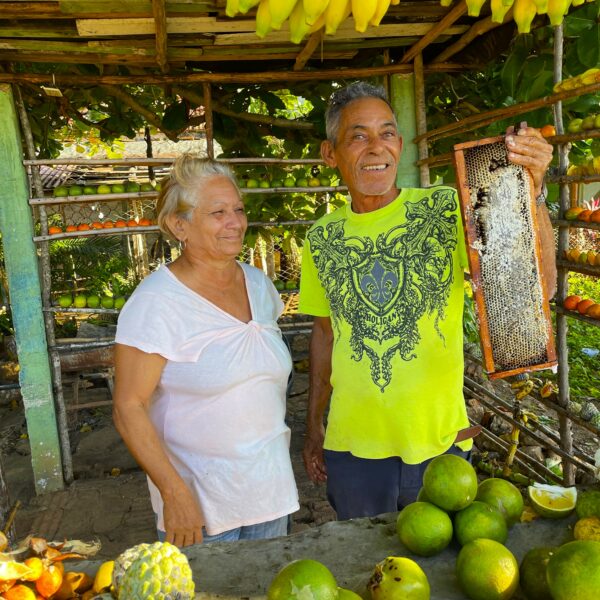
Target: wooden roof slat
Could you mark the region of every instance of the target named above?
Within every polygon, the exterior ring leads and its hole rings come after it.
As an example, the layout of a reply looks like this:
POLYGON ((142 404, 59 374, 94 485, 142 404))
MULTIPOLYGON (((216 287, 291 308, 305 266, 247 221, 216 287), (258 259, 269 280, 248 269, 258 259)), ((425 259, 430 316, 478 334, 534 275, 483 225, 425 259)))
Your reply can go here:
MULTIPOLYGON (((108 17, 112 14, 116 16, 121 16, 125 13, 134 14, 141 16, 153 16, 152 0, 59 0, 61 11, 71 16, 104 15, 108 17)), ((215 4, 213 0, 166 0, 165 9, 167 13, 188 13, 205 14, 211 11, 215 11, 215 4)))
MULTIPOLYGON (((54 23, 47 20, 37 22, 17 23, 0 20, 0 31, 0 37, 31 38, 51 39, 54 38, 78 38, 78 33, 76 27, 72 24, 67 22, 61 21, 54 23)), ((0 8, 0 19, 2 18, 1 6, 0 8)))
POLYGON ((503 23, 497 23, 493 22, 490 16, 477 22, 453 44, 448 47, 430 62, 444 62, 456 54, 467 46, 475 39, 479 36, 508 22, 513 19, 513 7, 511 7, 504 17, 503 23))
POLYGON ((302 50, 297 55, 293 69, 297 71, 302 70, 314 52, 321 43, 323 39, 324 33, 323 29, 315 32, 310 36, 302 50))
POLYGON ((461 0, 462 1, 453 8, 434 26, 427 32, 423 34, 423 37, 412 47, 405 53, 400 62, 405 63, 412 61, 418 53, 422 52, 424 48, 434 41, 440 35, 447 32, 457 20, 467 12, 467 7, 465 1, 461 0))
POLYGON ((167 59, 167 36, 166 23, 165 0, 152 0, 153 13, 155 26, 155 36, 156 58, 158 64, 162 72, 165 73, 169 71, 167 59))

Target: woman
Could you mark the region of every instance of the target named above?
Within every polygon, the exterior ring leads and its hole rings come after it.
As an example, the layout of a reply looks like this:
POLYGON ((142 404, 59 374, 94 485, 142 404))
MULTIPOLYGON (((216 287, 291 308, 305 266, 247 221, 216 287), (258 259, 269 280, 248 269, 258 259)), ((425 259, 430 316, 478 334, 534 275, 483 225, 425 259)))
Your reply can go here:
POLYGON ((247 221, 238 187, 229 168, 216 162, 184 155, 174 163, 157 201, 158 223, 162 231, 182 243, 182 255, 143 280, 120 313, 116 335, 114 417, 117 428, 135 459, 146 472, 160 537, 181 547, 200 542, 273 537, 286 534, 288 515, 300 508, 289 455, 290 431, 284 422, 286 383, 292 362, 276 322, 284 307, 271 282, 260 270, 235 260, 241 252, 247 221))

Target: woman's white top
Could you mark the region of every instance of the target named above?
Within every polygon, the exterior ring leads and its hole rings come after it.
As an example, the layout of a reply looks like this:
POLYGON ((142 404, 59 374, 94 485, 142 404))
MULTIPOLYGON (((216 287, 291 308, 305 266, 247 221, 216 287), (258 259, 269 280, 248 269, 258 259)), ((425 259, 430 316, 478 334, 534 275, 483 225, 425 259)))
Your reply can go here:
MULTIPOLYGON (((243 263, 239 263, 244 273, 252 317, 249 323, 238 320, 183 284, 166 266, 162 266, 142 281, 120 312, 115 342, 163 356, 167 361, 152 399, 150 417, 172 463, 197 498, 204 516, 207 533, 213 535, 238 527, 270 521, 298 510, 298 496, 289 454, 290 432, 284 421, 286 406, 286 387, 292 361, 276 322, 284 307, 277 292, 262 271, 243 263)), ((158 517, 158 529, 164 530, 163 503, 158 489, 148 477, 152 506, 158 517)))

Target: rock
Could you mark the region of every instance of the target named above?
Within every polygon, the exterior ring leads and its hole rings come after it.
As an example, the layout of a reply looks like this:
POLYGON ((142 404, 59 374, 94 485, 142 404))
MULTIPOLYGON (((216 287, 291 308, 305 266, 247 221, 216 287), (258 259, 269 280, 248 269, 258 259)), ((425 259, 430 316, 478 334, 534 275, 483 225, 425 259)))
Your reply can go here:
POLYGON ((521 452, 543 464, 544 464, 544 452, 541 446, 535 446, 530 446, 520 447, 521 452))

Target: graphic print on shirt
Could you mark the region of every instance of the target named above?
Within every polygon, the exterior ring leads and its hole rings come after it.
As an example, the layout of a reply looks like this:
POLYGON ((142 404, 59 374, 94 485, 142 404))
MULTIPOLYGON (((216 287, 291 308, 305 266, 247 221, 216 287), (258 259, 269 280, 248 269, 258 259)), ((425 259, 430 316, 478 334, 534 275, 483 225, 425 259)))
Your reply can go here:
POLYGON ((330 303, 333 326, 339 331, 340 319, 346 321, 351 329, 350 344, 354 361, 362 361, 366 356, 370 362, 371 381, 383 392, 392 379, 391 361, 397 353, 406 362, 416 357, 415 349, 421 338, 417 325, 420 318, 426 314, 435 316, 434 326, 439 337, 444 340, 437 324, 444 316, 453 278, 453 253, 457 244, 457 203, 454 190, 441 188, 417 201, 406 203, 406 222, 378 235, 375 240, 365 237, 345 236, 345 218, 316 227, 307 234, 320 279, 330 303))

